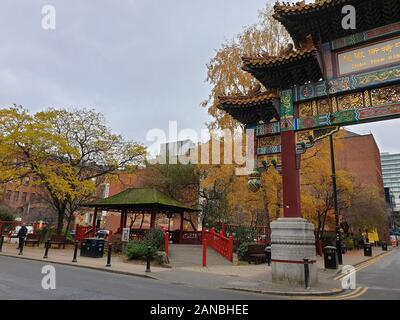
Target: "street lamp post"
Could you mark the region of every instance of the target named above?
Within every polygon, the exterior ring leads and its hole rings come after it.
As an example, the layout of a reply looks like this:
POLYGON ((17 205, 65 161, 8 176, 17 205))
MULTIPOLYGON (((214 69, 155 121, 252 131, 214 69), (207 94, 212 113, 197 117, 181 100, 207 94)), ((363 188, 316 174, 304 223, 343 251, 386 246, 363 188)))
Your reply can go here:
POLYGON ((342 242, 340 230, 339 219, 339 212, 338 205, 337 192, 336 171, 335 164, 334 145, 333 141, 333 137, 332 133, 329 137, 330 141, 331 161, 332 173, 333 195, 334 204, 335 218, 336 243, 337 252, 338 258, 338 262, 339 264, 343 264, 342 253, 342 246, 341 242, 342 242))

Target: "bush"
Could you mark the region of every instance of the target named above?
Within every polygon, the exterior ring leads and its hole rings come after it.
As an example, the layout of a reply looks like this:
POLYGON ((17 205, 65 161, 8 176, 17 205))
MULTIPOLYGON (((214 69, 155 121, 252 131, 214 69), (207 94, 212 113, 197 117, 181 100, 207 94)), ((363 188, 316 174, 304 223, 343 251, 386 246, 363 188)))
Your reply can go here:
POLYGON ((237 252, 239 260, 246 260, 248 251, 248 248, 250 244, 254 244, 254 242, 243 242, 239 244, 237 252))
POLYGON ((165 238, 164 231, 160 229, 152 229, 146 234, 145 239, 150 245, 158 249, 158 250, 162 250, 164 248, 164 244, 165 238))
POLYGON ((354 250, 355 247, 354 242, 352 238, 346 238, 345 240, 344 238, 344 243, 346 247, 347 250, 354 250))
POLYGON ((150 247, 150 255, 152 258, 156 257, 158 251, 156 247, 152 246, 150 242, 147 240, 142 240, 136 239, 129 241, 129 242, 126 247, 125 252, 125 253, 130 260, 134 259, 138 259, 145 258, 147 255, 148 247, 150 247))
POLYGON ((6 206, 0 205, 0 221, 13 221, 15 218, 16 212, 17 214, 16 210, 6 206))
POLYGON ((235 240, 237 240, 240 247, 240 244, 242 244, 254 241, 255 235, 254 229, 252 228, 247 227, 243 226, 238 226, 235 230, 234 236, 235 240))

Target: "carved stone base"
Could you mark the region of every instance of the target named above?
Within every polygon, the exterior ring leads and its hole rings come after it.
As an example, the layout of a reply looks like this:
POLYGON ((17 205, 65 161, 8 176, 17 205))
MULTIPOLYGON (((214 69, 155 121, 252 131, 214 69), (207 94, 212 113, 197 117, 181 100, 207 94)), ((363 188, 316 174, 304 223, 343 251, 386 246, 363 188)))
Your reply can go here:
POLYGON ((316 255, 314 229, 314 225, 306 220, 301 218, 281 218, 271 223, 272 273, 272 282, 286 283, 293 285, 304 286, 305 282, 305 275, 303 259, 307 259, 314 263, 309 264, 309 285, 317 284, 317 274, 316 255))

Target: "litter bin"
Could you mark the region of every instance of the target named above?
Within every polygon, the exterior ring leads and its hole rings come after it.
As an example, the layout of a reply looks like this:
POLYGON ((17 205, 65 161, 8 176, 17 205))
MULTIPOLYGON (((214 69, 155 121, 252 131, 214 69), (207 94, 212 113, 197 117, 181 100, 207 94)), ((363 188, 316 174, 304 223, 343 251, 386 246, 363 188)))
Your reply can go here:
POLYGON ((372 244, 370 243, 365 243, 364 246, 364 256, 372 256, 372 244))
POLYGON ((324 248, 324 259, 325 269, 338 269, 338 263, 337 248, 332 246, 328 246, 324 248))
POLYGON ((266 256, 266 260, 268 264, 269 267, 271 263, 271 247, 269 244, 265 249, 266 256))
POLYGON ((388 246, 386 242, 382 242, 382 251, 388 251, 388 246))
POLYGON ((104 253, 104 239, 96 238, 84 238, 82 244, 80 254, 80 256, 87 257, 98 258, 102 258, 104 253))

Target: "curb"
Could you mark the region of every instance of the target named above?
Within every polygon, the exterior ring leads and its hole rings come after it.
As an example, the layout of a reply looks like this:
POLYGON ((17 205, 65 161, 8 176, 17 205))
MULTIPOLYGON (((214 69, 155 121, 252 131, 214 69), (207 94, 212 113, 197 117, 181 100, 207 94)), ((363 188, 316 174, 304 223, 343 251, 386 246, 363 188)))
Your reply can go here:
POLYGON ((23 259, 33 261, 46 262, 50 262, 54 264, 62 265, 67 266, 79 268, 83 268, 88 269, 100 271, 117 274, 132 276, 151 279, 155 280, 159 280, 159 279, 153 276, 148 275, 144 274, 128 272, 127 271, 123 271, 112 269, 105 267, 96 267, 84 265, 80 265, 75 263, 62 262, 56 261, 49 259, 43 259, 33 258, 22 256, 17 256, 5 253, 0 253, 0 256, 4 256, 19 259, 23 259))
POLYGON ((336 295, 342 293, 346 291, 346 289, 342 289, 336 288, 329 291, 317 291, 307 292, 279 291, 256 290, 255 289, 235 288, 230 287, 232 288, 221 288, 221 289, 245 292, 263 294, 267 295, 288 296, 331 296, 336 295))

